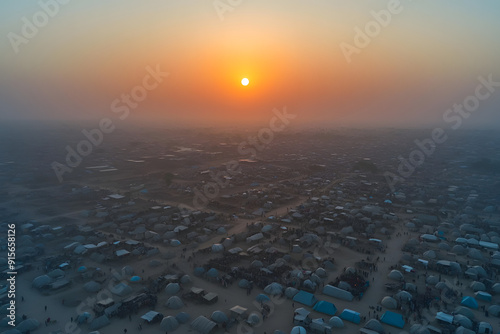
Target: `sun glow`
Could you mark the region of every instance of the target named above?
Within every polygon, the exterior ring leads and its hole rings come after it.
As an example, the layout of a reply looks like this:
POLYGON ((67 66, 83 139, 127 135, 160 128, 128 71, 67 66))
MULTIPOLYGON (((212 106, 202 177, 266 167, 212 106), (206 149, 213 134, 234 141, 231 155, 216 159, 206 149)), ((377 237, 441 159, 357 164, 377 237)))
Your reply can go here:
POLYGON ((244 78, 241 80, 241 84, 244 86, 247 86, 249 84, 249 80, 248 78, 244 78))

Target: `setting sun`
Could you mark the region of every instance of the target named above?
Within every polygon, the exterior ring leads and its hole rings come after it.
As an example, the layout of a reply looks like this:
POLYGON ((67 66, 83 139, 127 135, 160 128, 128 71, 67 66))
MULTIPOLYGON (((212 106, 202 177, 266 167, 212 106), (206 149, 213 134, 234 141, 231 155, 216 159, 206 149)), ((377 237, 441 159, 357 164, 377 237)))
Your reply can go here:
POLYGON ((244 86, 247 86, 249 84, 249 80, 248 78, 244 78, 241 80, 241 84, 244 86))

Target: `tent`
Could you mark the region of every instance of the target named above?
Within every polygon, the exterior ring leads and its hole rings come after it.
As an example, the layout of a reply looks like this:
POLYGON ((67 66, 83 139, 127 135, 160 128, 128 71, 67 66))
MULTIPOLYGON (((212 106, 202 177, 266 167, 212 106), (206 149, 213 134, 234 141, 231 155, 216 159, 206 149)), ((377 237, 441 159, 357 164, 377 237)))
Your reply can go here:
POLYGON ((260 294, 256 296, 256 301, 261 302, 271 301, 270 300, 270 299, 267 295, 263 294, 260 294))
POLYGON ((439 320, 440 321, 445 322, 449 324, 452 324, 453 322, 453 316, 445 313, 443 312, 437 312, 435 319, 439 320))
POLYGON ((401 314, 395 313, 391 311, 387 311, 381 316, 380 321, 389 325, 399 328, 403 328, 405 324, 403 317, 401 314))
POLYGON ((43 275, 36 277, 32 282, 32 286, 39 289, 44 287, 45 286, 49 285, 52 281, 52 280, 49 276, 45 275, 43 275))
POLYGON ((246 321, 249 325, 253 326, 259 324, 261 320, 259 314, 255 313, 251 313, 248 317, 246 321))
POLYGON ((211 316, 211 320, 219 324, 223 323, 227 323, 229 320, 229 319, 225 313, 219 310, 215 311, 214 311, 211 316))
POLYGON ((388 278, 395 280, 401 281, 404 280, 404 277, 402 273, 398 270, 393 270, 388 274, 388 278))
POLYGON ((209 277, 210 277, 214 278, 218 276, 219 274, 218 270, 214 268, 212 268, 208 270, 207 275, 209 277))
POLYGON ((455 323, 457 323, 462 326, 468 329, 472 329, 473 328, 473 324, 471 320, 465 316, 460 314, 456 314, 453 319, 455 323))
POLYGON ((493 301, 492 300, 492 295, 486 292, 482 291, 479 291, 475 293, 475 295, 477 299, 489 302, 493 301))
POLYGON ((470 285, 470 287, 473 291, 477 292, 478 291, 485 291, 486 289, 485 285, 482 283, 477 281, 473 281, 470 285))
POLYGON ((319 301, 314 305, 313 309, 318 312, 330 315, 331 316, 335 315, 335 314, 337 311, 337 309, 334 304, 326 301, 319 301))
POLYGON ((205 334, 211 333, 217 325, 216 323, 210 320, 203 316, 198 316, 194 321, 190 323, 192 328, 200 333, 205 334))
POLYGON ((349 309, 344 309, 340 315, 339 317, 344 320, 352 322, 356 324, 359 324, 361 321, 360 313, 357 312, 349 309))
POLYGON ((213 253, 217 253, 225 251, 224 250, 224 246, 221 244, 213 244, 211 249, 213 253))
POLYGON ((290 332, 290 334, 307 334, 306 329, 304 327, 300 326, 295 326, 295 328, 294 326, 290 332))
POLYGON ((184 312, 179 312, 175 317, 179 324, 183 324, 188 322, 190 319, 190 315, 188 313, 184 312))
POLYGON ((371 319, 365 324, 364 328, 368 329, 369 330, 374 331, 378 333, 383 333, 385 332, 383 327, 379 321, 375 319, 371 319))
POLYGON ((476 317, 474 316, 473 312, 468 308, 463 306, 459 306, 455 308, 454 313, 455 314, 461 314, 467 317, 472 320, 476 317))
POLYGON ((389 296, 387 296, 383 298, 381 302, 381 305, 389 309, 397 309, 397 301, 393 298, 389 296))
POLYGON ((299 290, 292 287, 287 287, 285 290, 285 295, 286 297, 291 299, 292 298, 299 292, 299 290))
POLYGON ((478 304, 475 298, 469 296, 465 296, 462 298, 461 305, 474 309, 478 309, 478 304))
POLYGON ((91 314, 88 312, 84 312, 80 314, 76 317, 76 321, 79 325, 80 324, 87 322, 87 320, 91 318, 91 314))
POLYGON ((238 282, 238 286, 241 288, 245 288, 245 289, 249 287, 250 284, 248 280, 244 279, 242 279, 238 282))
POLYGON ((176 296, 173 296, 169 298, 165 304, 166 307, 172 309, 179 309, 184 306, 184 304, 180 298, 176 296))
POLYGON ((493 333, 493 329, 491 325, 492 324, 490 324, 486 322, 480 322, 479 324, 477 333, 480 334, 489 333, 493 333))
POLYGON ((180 291, 180 285, 177 283, 169 283, 165 288, 165 293, 166 291, 167 295, 174 295, 180 291))
POLYGON ((197 267, 195 268, 194 269, 194 275, 200 277, 198 276, 202 276, 205 272, 205 269, 202 267, 197 267))
POLYGON ((344 323, 343 323, 342 319, 337 316, 334 316, 330 318, 329 323, 330 327, 335 328, 342 328, 344 327, 344 323))
POLYGON ((141 316, 141 318, 149 323, 151 323, 163 318, 163 316, 161 313, 154 311, 148 311, 148 312, 141 316))
POLYGON ((163 318, 160 324, 160 328, 164 331, 169 332, 174 331, 179 327, 179 323, 175 317, 171 316, 167 316, 163 318))
POLYGON ((236 305, 230 309, 232 319, 233 318, 243 317, 247 311, 247 308, 242 307, 238 305, 236 305))
POLYGON ((190 276, 186 274, 184 275, 180 278, 180 282, 183 284, 187 284, 192 282, 192 280, 190 276))
POLYGON ((110 324, 110 322, 109 318, 105 315, 99 317, 94 319, 90 324, 89 328, 92 330, 97 330, 106 326, 110 324))
POLYGON ((500 305, 490 305, 487 309, 487 310, 490 315, 498 317, 500 314, 500 305))
POLYGON ((268 285, 264 288, 264 292, 271 295, 280 295, 283 293, 283 289, 284 289, 282 285, 278 283, 274 282, 268 285))
POLYGON ((350 292, 343 290, 331 285, 325 285, 323 289, 323 294, 340 299, 348 301, 352 301, 354 297, 353 296, 350 292))
POLYGON ((293 297, 293 301, 298 302, 305 305, 309 306, 313 306, 317 301, 317 300, 314 295, 308 292, 301 290, 293 297))
POLYGON ((134 276, 130 278, 130 281, 134 283, 140 282, 142 279, 140 276, 134 276))

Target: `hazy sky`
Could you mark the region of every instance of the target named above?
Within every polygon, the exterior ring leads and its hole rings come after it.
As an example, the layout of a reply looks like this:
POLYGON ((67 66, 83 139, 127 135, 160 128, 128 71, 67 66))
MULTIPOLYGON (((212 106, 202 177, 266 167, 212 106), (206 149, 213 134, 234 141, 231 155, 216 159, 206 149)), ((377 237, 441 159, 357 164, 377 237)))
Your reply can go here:
MULTIPOLYGON (((161 121, 168 125, 225 125, 249 123, 265 124, 272 116, 272 108, 287 106, 289 112, 297 114, 296 123, 325 126, 417 126, 443 123, 444 111, 473 94, 479 83, 478 76, 491 77, 500 82, 500 0, 401 1, 397 14, 392 14, 385 27, 375 23, 372 11, 387 10, 392 1, 276 0, 222 0, 217 3, 238 5, 219 15, 212 0, 127 1, 65 0, 45 23, 40 3, 60 3, 53 0, 39 1, 2 1, 0 13, 0 114, 2 118, 84 119, 117 118, 120 114, 112 112, 112 103, 142 83, 147 74, 146 67, 158 68, 170 74, 133 109, 126 121, 147 120, 161 121), (356 27, 364 30, 367 23, 376 30, 367 46, 355 43, 356 27), (348 62, 341 48, 342 42, 358 48, 348 62), (27 26, 34 22, 41 25, 34 34, 27 26), (251 81, 246 88, 239 83, 245 76, 251 81)), ((500 86, 466 121, 463 125, 500 125, 500 86)))

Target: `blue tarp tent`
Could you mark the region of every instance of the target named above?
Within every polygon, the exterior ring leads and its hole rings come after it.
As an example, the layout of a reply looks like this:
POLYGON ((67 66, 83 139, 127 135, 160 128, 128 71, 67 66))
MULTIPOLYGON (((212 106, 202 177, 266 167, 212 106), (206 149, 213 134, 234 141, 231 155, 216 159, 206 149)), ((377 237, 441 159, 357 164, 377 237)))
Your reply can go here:
POLYGON ((326 314, 332 316, 337 312, 337 309, 334 304, 326 301, 319 301, 314 305, 313 309, 318 312, 326 314))
POLYGON ((313 306, 317 301, 314 295, 308 292, 301 290, 294 296, 293 301, 295 301, 308 306, 313 306))
POLYGON ((477 299, 489 302, 493 301, 492 300, 492 295, 486 292, 482 291, 479 291, 475 293, 475 295, 477 299))
POLYGON ((395 313, 390 311, 386 311, 382 316, 380 319, 380 321, 389 325, 400 328, 403 328, 405 324, 403 317, 401 314, 395 313))
POLYGON ((478 304, 474 297, 466 296, 462 298, 461 305, 469 307, 469 308, 478 309, 478 304))
POLYGON ((339 317, 344 320, 348 321, 358 324, 362 321, 361 320, 360 313, 357 312, 349 309, 344 309, 340 315, 339 317))

